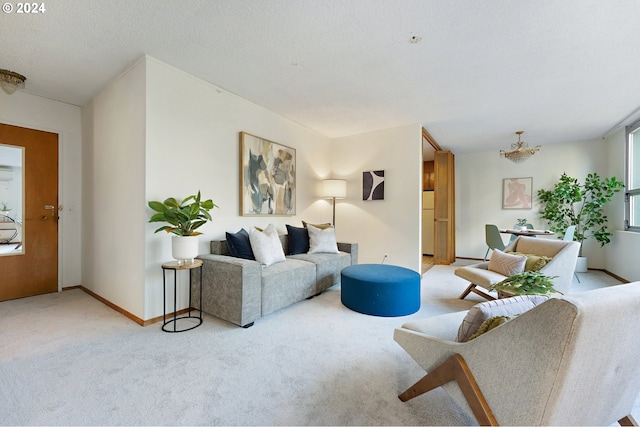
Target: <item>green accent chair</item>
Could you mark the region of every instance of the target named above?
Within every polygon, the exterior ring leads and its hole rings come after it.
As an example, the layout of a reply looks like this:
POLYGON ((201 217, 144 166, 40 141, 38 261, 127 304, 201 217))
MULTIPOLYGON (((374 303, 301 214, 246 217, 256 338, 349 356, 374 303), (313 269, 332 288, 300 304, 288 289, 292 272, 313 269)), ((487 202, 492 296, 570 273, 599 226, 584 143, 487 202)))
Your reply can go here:
POLYGON ((486 243, 488 247, 484 257, 484 261, 487 261, 487 256, 490 250, 498 249, 504 252, 505 245, 500 234, 499 230, 497 226, 492 224, 485 224, 485 233, 486 243))

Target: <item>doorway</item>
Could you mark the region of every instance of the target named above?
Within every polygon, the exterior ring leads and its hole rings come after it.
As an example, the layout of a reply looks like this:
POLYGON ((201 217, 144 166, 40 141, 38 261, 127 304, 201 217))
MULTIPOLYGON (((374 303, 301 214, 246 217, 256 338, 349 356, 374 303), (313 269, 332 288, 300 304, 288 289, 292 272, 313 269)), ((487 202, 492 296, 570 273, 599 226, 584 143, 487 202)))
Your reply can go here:
POLYGON ((454 155, 449 151, 443 150, 431 136, 426 129, 422 128, 423 166, 422 221, 423 260, 422 267, 423 272, 435 264, 452 264, 455 260, 455 216, 454 193, 455 186, 454 179, 454 155))
MULTIPOLYGON (((4 124, 0 124, 0 148, 5 147, 8 153, 19 152, 20 163, 13 161, 9 164, 0 164, 0 169, 13 172, 6 174, 7 182, 3 189, 3 196, 12 201, 13 205, 3 218, 5 225, 12 224, 16 229, 17 235, 7 242, 17 247, 9 251, 0 254, 0 301, 58 291, 58 134, 4 124)), ((0 157, 3 163, 9 163, 4 157, 0 157)))

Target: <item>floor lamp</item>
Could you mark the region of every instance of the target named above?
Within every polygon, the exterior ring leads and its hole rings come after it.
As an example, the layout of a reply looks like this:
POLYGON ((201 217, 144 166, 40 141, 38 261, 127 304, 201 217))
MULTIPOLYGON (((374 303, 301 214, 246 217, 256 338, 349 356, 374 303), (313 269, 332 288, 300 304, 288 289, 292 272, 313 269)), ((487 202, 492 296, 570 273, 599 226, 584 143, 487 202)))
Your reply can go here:
POLYGON ((347 184, 345 180, 333 179, 327 179, 323 180, 322 195, 325 198, 331 198, 333 206, 333 219, 332 224, 335 228, 335 204, 336 199, 346 198, 346 190, 347 184))

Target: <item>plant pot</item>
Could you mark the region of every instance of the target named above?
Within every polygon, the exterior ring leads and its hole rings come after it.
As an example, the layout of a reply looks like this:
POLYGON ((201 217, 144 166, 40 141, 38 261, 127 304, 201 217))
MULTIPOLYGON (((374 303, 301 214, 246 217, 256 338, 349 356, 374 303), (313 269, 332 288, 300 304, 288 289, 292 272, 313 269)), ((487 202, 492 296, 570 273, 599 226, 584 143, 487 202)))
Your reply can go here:
POLYGON ((587 271, 587 257, 579 257, 578 256, 576 265, 575 272, 582 273, 586 273, 587 271))
POLYGON ((172 238, 172 257, 177 260, 179 264, 188 264, 193 263, 195 258, 198 254, 198 236, 182 236, 174 235, 172 238))

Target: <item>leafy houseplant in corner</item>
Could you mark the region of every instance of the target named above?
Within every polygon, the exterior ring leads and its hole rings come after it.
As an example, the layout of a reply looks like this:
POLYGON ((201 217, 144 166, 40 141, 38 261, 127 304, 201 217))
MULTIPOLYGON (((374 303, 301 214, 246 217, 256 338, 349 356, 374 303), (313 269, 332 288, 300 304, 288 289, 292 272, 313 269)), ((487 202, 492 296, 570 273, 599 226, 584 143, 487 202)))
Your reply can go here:
MULTIPOLYGON (((552 190, 538 190, 538 196, 540 201, 544 206, 540 213, 542 218, 550 224, 550 230, 559 234, 559 238, 563 238, 566 230, 570 225, 575 225, 574 241, 578 241, 581 245, 579 256, 582 257, 583 242, 592 237, 603 246, 609 243, 612 235, 607 228, 607 217, 604 211, 605 205, 610 202, 615 193, 619 192, 625 185, 615 177, 601 179, 597 173, 589 173, 583 185, 575 178, 569 177, 564 172, 560 179, 554 186, 552 190)), ((586 271, 586 259, 583 258, 584 267, 583 271, 586 271)), ((575 271, 581 271, 578 267, 575 271)))
POLYGON ((203 234, 195 230, 207 222, 213 220, 208 212, 216 206, 211 199, 205 200, 201 200, 201 195, 199 191, 196 195, 191 195, 182 200, 179 204, 175 198, 168 198, 164 202, 156 201, 149 201, 148 206, 155 212, 148 222, 165 222, 169 224, 158 228, 155 233, 162 231, 174 234, 172 237, 172 256, 181 264, 186 263, 192 263, 194 258, 198 255, 198 235, 203 234))
POLYGON ((489 290, 496 290, 500 294, 507 296, 528 295, 548 295, 555 292, 552 279, 558 276, 547 276, 540 272, 533 270, 529 270, 522 273, 511 275, 502 281, 490 286, 489 290))

